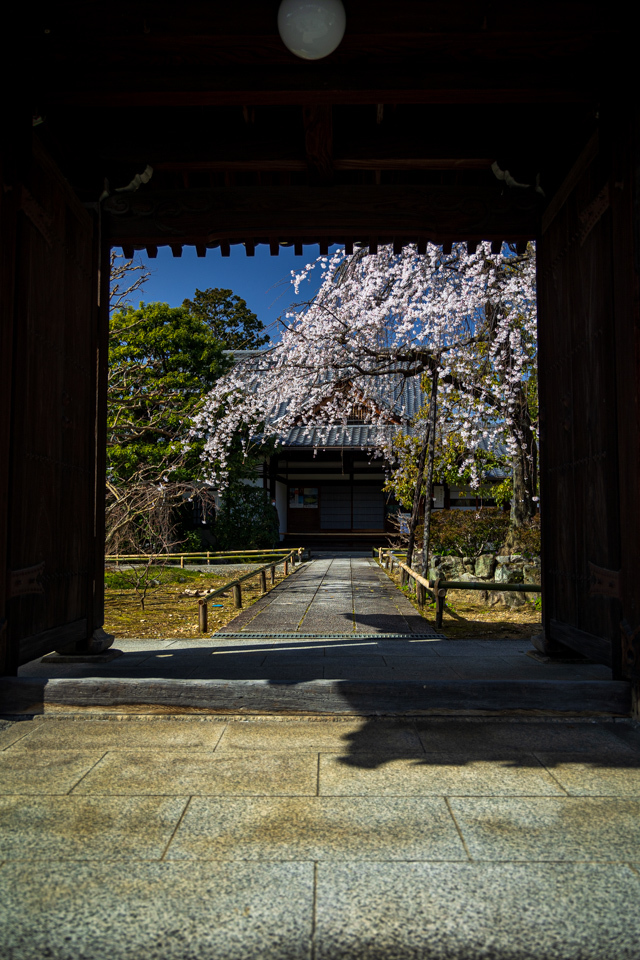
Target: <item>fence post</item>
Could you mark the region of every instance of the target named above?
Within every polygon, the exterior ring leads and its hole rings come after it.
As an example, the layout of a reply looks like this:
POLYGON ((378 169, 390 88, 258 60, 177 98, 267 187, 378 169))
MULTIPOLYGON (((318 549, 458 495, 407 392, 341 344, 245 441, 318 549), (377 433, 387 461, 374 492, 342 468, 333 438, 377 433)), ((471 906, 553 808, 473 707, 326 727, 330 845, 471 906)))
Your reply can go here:
POLYGON ((292 553, 291 556, 291 564, 292 570, 295 569, 295 553, 292 553))
POLYGON ((416 599, 419 606, 424 606, 426 598, 426 592, 423 584, 417 581, 416 582, 416 599))
POLYGON ((434 586, 434 591, 436 599, 436 627, 441 628, 442 626, 445 602, 446 594, 447 593, 446 589, 440 587, 440 580, 436 580, 434 586))
POLYGON ((288 574, 288 561, 286 558, 284 561, 284 576, 286 577, 288 574))
POLYGON ((241 584, 233 584, 233 593, 234 607, 238 609, 242 607, 242 593, 241 584))
POLYGON ((210 551, 207 551, 207 564, 210 564, 210 551))
POLYGON ((266 570, 262 570, 260 573, 260 585, 262 594, 265 594, 267 591, 266 574, 266 570))
POLYGON ((206 633, 208 629, 208 605, 207 600, 203 599, 198 600, 199 606, 199 633, 206 633))
POLYGON ((184 568, 184 556, 181 555, 180 560, 180 567, 183 568, 184 568))

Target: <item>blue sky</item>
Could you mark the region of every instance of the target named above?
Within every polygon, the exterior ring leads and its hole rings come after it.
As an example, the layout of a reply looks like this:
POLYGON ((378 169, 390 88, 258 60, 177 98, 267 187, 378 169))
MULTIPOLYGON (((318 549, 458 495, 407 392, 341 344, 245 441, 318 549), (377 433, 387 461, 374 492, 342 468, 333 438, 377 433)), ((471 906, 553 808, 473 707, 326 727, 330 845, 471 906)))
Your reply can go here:
POLYGON ((228 288, 246 301, 248 306, 262 321, 272 339, 279 340, 277 318, 288 309, 291 303, 310 298, 315 291, 311 283, 297 298, 290 282, 291 270, 299 271, 302 266, 315 260, 319 255, 318 245, 305 246, 303 255, 296 258, 293 247, 281 247, 279 256, 272 258, 267 245, 257 245, 254 258, 246 257, 243 245, 233 245, 229 257, 223 259, 219 249, 208 250, 205 258, 198 258, 194 247, 185 247, 181 258, 174 258, 169 248, 159 248, 156 259, 149 259, 144 252, 136 252, 136 259, 142 261, 153 273, 132 304, 137 308, 139 300, 146 302, 165 302, 174 307, 180 306, 184 299, 192 297, 196 289, 206 289, 210 287, 228 288))

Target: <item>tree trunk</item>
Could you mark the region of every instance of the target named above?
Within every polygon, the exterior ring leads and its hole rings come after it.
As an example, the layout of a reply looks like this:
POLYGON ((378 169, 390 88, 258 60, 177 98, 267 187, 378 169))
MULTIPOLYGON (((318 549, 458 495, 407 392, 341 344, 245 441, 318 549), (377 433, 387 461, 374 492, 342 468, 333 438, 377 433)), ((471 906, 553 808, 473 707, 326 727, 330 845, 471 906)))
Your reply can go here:
POLYGON ((406 563, 411 568, 415 543, 415 532, 418 524, 420 503, 424 478, 424 471, 429 443, 430 427, 429 419, 427 421, 423 441, 419 456, 417 468, 417 476, 413 499, 412 510, 409 526, 409 534, 406 563))
POLYGON ((536 514, 536 503, 535 499, 537 488, 537 444, 525 398, 523 394, 520 399, 520 414, 518 428, 515 437, 517 445, 517 452, 512 461, 513 477, 513 494, 511 504, 511 524, 514 529, 522 528, 536 514))
POLYGON ((431 495, 433 479, 435 452, 438 376, 437 366, 432 373, 432 384, 429 411, 429 446, 425 504, 422 576, 428 579, 430 536, 430 524, 432 508, 432 499, 431 495))

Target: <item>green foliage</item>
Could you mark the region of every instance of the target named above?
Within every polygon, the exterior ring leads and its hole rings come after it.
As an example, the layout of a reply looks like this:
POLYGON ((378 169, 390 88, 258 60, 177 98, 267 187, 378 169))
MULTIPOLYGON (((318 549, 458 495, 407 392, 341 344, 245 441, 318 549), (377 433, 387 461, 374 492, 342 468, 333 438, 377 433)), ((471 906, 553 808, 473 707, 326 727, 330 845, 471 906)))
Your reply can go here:
POLYGON ((540 556, 541 548, 540 518, 538 514, 526 525, 510 531, 507 542, 510 552, 515 553, 519 553, 528 559, 540 556))
POLYGON ((195 479, 201 471, 200 444, 188 440, 191 419, 201 407, 205 394, 228 366, 228 360, 222 354, 223 345, 207 324, 184 308, 173 308, 161 303, 151 303, 134 310, 130 307, 114 314, 111 321, 109 360, 107 451, 109 476, 125 482, 143 474, 171 480, 195 479))
POLYGON ((509 527, 509 516, 496 508, 484 508, 478 511, 470 510, 437 510, 432 513, 430 533, 431 543, 431 551, 433 555, 449 555, 477 557, 483 550, 484 543, 493 543, 496 550, 500 548, 508 533, 509 527))
POLYGON ((278 515, 266 490, 239 483, 233 483, 225 490, 215 523, 215 533, 218 550, 232 550, 272 548, 278 545, 279 541, 278 515))
POLYGON ((257 316, 248 308, 245 300, 233 294, 233 290, 218 288, 209 288, 203 291, 196 289, 193 300, 185 299, 182 307, 189 311, 190 315, 206 324, 217 341, 221 342, 225 349, 257 349, 268 342, 269 336, 261 334, 265 327, 257 316))
POLYGON ((492 489, 492 496, 495 500, 498 508, 506 508, 511 501, 513 496, 513 481, 511 477, 508 477, 498 485, 492 489))

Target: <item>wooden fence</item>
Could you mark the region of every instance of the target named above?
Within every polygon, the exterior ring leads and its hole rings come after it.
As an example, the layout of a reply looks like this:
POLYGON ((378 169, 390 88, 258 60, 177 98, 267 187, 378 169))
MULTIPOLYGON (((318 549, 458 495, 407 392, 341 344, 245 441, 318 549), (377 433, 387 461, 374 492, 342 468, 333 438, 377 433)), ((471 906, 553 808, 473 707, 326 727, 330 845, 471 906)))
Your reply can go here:
MULTIPOLYGON (((286 549, 275 548, 273 549, 225 551, 201 551, 164 554, 152 558, 154 563, 165 565, 179 564, 182 569, 187 564, 205 563, 210 564, 220 560, 240 560, 245 557, 250 557, 257 560, 262 557, 277 557, 280 563, 283 556, 291 552, 286 549)), ((148 563, 150 559, 148 554, 118 554, 105 556, 105 563, 114 563, 118 565, 122 563, 148 563)))
POLYGON ((211 599, 224 593, 231 588, 233 592, 235 609, 242 609, 242 583, 256 576, 260 576, 261 593, 264 595, 267 591, 266 571, 270 570, 270 581, 272 586, 275 582, 276 567, 278 563, 284 563, 284 575, 287 576, 289 572, 289 562, 293 570, 297 562, 301 562, 304 552, 304 548, 300 547, 287 552, 285 556, 279 556, 276 562, 268 562, 259 568, 229 582, 223 586, 209 592, 198 600, 199 628, 199 633, 206 633, 208 629, 208 603, 211 599))
POLYGON ((402 585, 410 584, 412 579, 415 583, 416 597, 419 606, 425 606, 427 595, 436 605, 436 627, 441 629, 445 605, 446 595, 449 590, 457 590, 541 593, 541 584, 498 583, 482 581, 448 581, 444 579, 438 579, 431 581, 424 578, 407 565, 392 549, 378 548, 378 562, 391 573, 396 565, 401 571, 401 581, 402 585))

